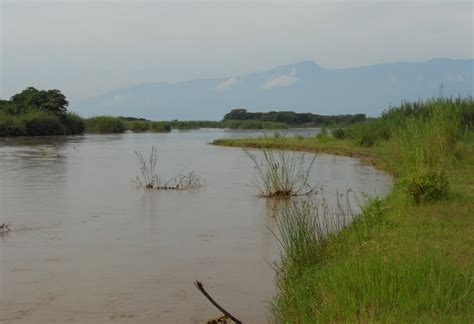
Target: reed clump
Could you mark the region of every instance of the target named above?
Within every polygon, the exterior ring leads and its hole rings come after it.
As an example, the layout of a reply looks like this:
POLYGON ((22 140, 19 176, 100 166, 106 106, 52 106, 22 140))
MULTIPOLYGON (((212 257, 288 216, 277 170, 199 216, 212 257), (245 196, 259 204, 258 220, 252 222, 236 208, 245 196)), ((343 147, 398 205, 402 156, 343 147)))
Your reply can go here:
POLYGON ((306 159, 306 154, 286 151, 277 151, 269 149, 262 149, 263 158, 259 159, 256 155, 245 149, 246 153, 252 161, 256 170, 256 176, 253 182, 257 188, 259 196, 271 198, 274 197, 286 197, 308 195, 315 191, 315 185, 310 184, 310 175, 316 159, 316 155, 313 155, 310 159, 306 159))
POLYGON ((158 155, 157 148, 153 145, 149 157, 145 158, 141 152, 135 151, 138 160, 141 176, 136 177, 136 180, 139 185, 149 189, 168 190, 185 190, 196 189, 202 186, 203 180, 193 171, 187 172, 183 172, 166 180, 162 180, 157 173, 157 167, 158 155))

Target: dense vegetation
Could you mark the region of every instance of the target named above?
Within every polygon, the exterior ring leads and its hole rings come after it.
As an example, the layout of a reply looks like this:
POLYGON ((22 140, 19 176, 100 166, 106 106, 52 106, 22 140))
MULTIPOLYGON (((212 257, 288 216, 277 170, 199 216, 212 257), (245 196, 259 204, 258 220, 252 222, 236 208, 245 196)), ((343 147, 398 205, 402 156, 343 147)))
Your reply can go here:
MULTIPOLYGON (((220 140, 215 144, 239 146, 289 149, 331 153, 361 157, 395 175, 395 189, 384 199, 370 199, 356 219, 337 233, 326 233, 323 238, 313 233, 318 230, 317 207, 308 210, 307 206, 297 204, 283 210, 278 220, 283 252, 278 277, 280 294, 275 302, 275 313, 285 322, 472 322, 474 318, 474 238, 474 134, 472 120, 473 98, 459 99, 435 99, 424 102, 407 103, 390 109, 379 118, 343 129, 342 136, 336 132, 310 137, 285 137, 220 140)), ((331 213, 331 224, 337 223, 339 216, 331 213)))
POLYGON ((68 103, 65 96, 58 90, 38 90, 32 87, 30 87, 6 100, 0 100, 0 136, 19 136, 78 134, 84 132, 84 123, 81 117, 67 111, 68 103))
POLYGON ((127 117, 97 116, 85 120, 86 132, 91 133, 120 133, 129 130, 135 132, 169 132, 173 129, 184 130, 188 130, 204 128, 211 128, 250 129, 285 129, 289 127, 283 123, 255 121, 251 120, 245 121, 180 121, 176 120, 170 121, 152 121, 141 118, 127 117))
POLYGON ((272 122, 268 122, 253 120, 234 120, 212 121, 181 121, 176 120, 169 122, 172 128, 175 129, 185 130, 187 129, 210 128, 218 128, 241 129, 284 129, 288 128, 288 125, 284 123, 272 122))
POLYGON ((233 120, 246 121, 250 120, 264 122, 272 122, 283 123, 292 126, 318 126, 341 125, 349 125, 366 120, 365 114, 345 115, 331 115, 327 116, 309 113, 298 113, 291 111, 283 111, 275 112, 277 111, 263 112, 249 112, 245 109, 235 109, 224 116, 223 121, 229 121, 233 120))

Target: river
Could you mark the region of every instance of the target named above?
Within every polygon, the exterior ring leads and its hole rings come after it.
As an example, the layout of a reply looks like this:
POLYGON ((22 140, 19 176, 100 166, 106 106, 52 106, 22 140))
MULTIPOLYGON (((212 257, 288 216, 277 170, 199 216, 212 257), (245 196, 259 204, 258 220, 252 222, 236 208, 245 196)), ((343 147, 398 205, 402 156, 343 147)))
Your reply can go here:
MULTIPOLYGON (((278 261, 278 246, 270 230, 275 224, 274 209, 269 199, 255 197, 256 189, 252 186, 253 164, 242 149, 208 145, 215 138, 249 136, 256 132, 204 129, 192 131, 175 131, 164 134, 149 133, 0 139, 0 222, 10 222, 12 231, 0 236, 0 323, 103 323, 110 322, 145 323, 201 323, 220 314, 193 285, 193 280, 200 280, 215 299, 245 323, 259 323, 271 320, 270 301, 276 293, 274 273, 270 263, 278 261), (165 179, 184 169, 194 171, 205 180, 202 188, 190 191, 152 191, 137 187, 134 180, 139 173, 135 150, 148 154, 152 146, 158 147, 158 173, 165 179)), ((392 189, 391 177, 358 160, 346 157, 319 154, 311 177, 322 187, 328 200, 349 188, 354 192, 382 195, 392 189)))

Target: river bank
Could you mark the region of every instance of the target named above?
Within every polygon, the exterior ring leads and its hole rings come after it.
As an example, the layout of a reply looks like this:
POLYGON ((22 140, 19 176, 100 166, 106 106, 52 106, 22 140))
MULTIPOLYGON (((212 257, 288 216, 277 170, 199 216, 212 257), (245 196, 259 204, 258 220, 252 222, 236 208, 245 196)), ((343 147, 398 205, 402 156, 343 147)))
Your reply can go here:
POLYGON ((369 201, 356 221, 337 234, 330 237, 320 246, 318 259, 296 264, 283 259, 278 276, 278 287, 280 292, 274 303, 275 314, 284 322, 316 322, 320 321, 353 322, 469 322, 474 318, 472 278, 474 274, 474 219, 474 135, 472 131, 459 132, 459 121, 442 112, 443 116, 435 116, 430 119, 411 120, 392 132, 395 136, 370 146, 364 146, 349 138, 340 140, 328 135, 309 137, 269 137, 215 140, 212 144, 219 145, 252 148, 269 148, 319 152, 358 157, 394 175, 395 179, 395 188, 385 199, 373 199, 369 201), (411 183, 417 184, 417 188, 434 187, 441 182, 449 183, 449 193, 430 196, 434 191, 422 192, 428 196, 415 203, 411 183))

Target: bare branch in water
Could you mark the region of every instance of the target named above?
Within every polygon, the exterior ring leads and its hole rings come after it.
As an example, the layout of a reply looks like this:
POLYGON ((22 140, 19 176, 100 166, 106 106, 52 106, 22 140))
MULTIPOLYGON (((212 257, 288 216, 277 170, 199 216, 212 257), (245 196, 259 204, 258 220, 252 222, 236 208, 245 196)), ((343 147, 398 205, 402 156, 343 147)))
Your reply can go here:
POLYGON ((233 321, 238 324, 241 324, 242 322, 236 318, 231 314, 227 311, 214 300, 207 292, 204 288, 201 282, 197 281, 195 281, 194 284, 212 304, 222 312, 225 316, 233 321))
POLYGON ((10 227, 11 225, 11 223, 0 223, 0 234, 6 233, 11 231, 10 227))

